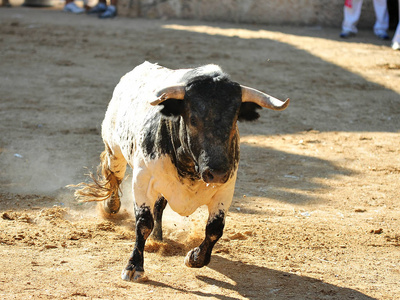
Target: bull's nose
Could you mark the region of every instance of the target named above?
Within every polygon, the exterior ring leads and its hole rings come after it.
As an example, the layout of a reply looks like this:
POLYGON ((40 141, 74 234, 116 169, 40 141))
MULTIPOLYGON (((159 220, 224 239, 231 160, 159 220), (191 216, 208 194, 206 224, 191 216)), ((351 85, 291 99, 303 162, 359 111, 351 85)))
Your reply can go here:
POLYGON ((229 176, 229 172, 219 171, 208 168, 202 172, 202 178, 204 182, 209 183, 224 183, 228 180, 229 176))

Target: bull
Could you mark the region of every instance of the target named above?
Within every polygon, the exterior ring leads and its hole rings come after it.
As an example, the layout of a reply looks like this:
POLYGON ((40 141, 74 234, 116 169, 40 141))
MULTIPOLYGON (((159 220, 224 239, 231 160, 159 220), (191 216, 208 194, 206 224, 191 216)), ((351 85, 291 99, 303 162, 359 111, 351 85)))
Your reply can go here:
POLYGON ((122 279, 128 281, 141 281, 145 279, 143 254, 146 240, 153 231, 154 240, 162 240, 162 213, 168 203, 173 210, 183 216, 191 215, 199 206, 207 205, 209 214, 205 230, 205 238, 201 244, 187 253, 184 262, 189 267, 199 268, 209 264, 213 247, 223 234, 226 215, 232 201, 237 174, 239 159, 239 135, 237 121, 251 121, 260 117, 256 110, 262 107, 274 110, 283 110, 289 105, 289 99, 282 101, 262 92, 233 82, 217 65, 207 65, 196 68, 172 70, 158 65, 145 62, 123 76, 114 91, 102 124, 102 137, 106 148, 100 156, 99 176, 90 183, 82 183, 81 188, 75 191, 75 195, 85 201, 102 201, 105 213, 116 214, 121 206, 119 187, 124 177, 127 164, 133 169, 132 185, 136 222, 136 239, 134 249, 121 275, 122 279))

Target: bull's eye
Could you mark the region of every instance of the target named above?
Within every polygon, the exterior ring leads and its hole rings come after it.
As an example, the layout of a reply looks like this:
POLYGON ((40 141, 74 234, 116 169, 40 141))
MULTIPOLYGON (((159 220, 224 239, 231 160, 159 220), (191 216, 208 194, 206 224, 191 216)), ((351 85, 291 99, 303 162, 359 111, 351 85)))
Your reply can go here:
POLYGON ((190 118, 190 123, 193 127, 197 126, 197 121, 195 117, 193 116, 191 117, 190 118))

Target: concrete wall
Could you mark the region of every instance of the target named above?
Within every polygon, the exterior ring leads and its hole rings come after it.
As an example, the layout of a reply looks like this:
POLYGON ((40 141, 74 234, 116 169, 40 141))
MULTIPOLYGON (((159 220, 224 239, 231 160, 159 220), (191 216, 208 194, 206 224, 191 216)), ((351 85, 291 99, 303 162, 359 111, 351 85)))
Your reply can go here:
MULTIPOLYGON (((344 0, 118 0, 118 13, 122 16, 153 18, 187 19, 241 23, 258 24, 271 24, 278 25, 282 24, 315 26, 313 25, 340 27, 343 16, 343 8, 344 0)), ((372 0, 364 0, 363 9, 359 25, 360 28, 372 28, 375 18, 372 0)))

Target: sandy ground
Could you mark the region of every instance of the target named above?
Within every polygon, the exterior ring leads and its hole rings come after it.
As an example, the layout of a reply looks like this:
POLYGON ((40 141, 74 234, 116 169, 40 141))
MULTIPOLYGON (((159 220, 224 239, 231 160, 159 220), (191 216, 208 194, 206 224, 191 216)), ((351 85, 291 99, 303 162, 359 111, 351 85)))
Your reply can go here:
POLYGON ((355 39, 339 40, 338 29, 314 27, 281 27, 116 18, 112 20, 100 20, 95 17, 70 15, 56 9, 15 7, 0 9, 0 299, 305 299, 400 299, 400 53, 389 49, 390 42, 377 40, 370 30, 362 30, 355 39), (76 203, 67 185, 83 181, 85 173, 96 168, 102 147, 100 125, 113 90, 121 76, 146 60, 173 68, 191 67, 206 63, 220 64, 237 82, 263 90, 280 98, 291 97, 291 106, 284 112, 262 111, 260 121, 240 124, 242 157, 234 200, 228 217, 225 234, 215 248, 210 265, 201 269, 189 269, 182 264, 186 252, 201 241, 207 216, 204 208, 184 219, 171 211, 166 212, 166 242, 162 244, 149 241, 145 255, 145 266, 149 281, 141 284, 122 281, 119 276, 133 247, 134 223, 128 178, 125 182, 122 213, 114 220, 104 220, 97 214, 95 205, 76 203))

